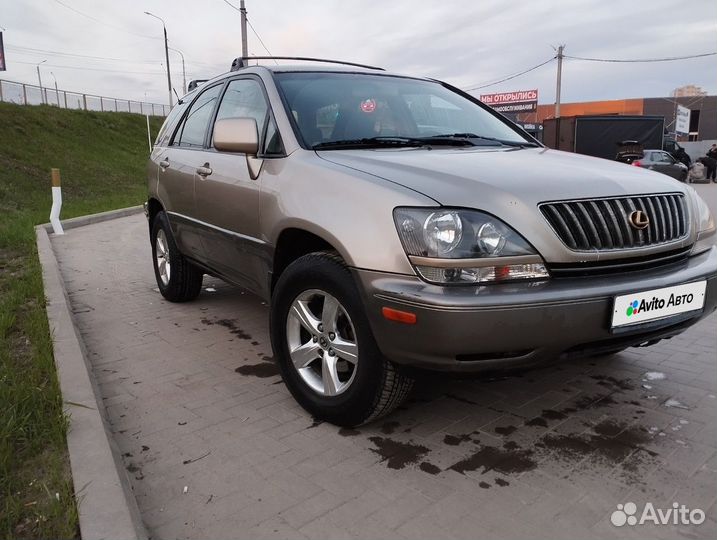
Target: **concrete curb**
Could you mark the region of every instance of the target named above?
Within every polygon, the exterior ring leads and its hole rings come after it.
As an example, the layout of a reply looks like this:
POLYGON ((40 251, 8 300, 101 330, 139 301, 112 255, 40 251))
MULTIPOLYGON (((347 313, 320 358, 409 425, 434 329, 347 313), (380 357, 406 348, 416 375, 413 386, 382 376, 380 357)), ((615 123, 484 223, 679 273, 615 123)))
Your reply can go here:
MULTIPOLYGON (((52 336, 54 357, 63 399, 69 418, 67 442, 75 493, 77 499, 81 536, 83 540, 105 539, 128 540, 146 540, 148 535, 143 523, 116 445, 109 432, 104 413, 104 406, 98 398, 92 373, 82 342, 75 326, 67 294, 47 229, 50 225, 38 225, 36 229, 38 255, 41 264, 48 320, 52 336)), ((143 208, 135 207, 117 211, 87 216, 63 222, 63 227, 67 229, 138 213, 143 208)))
MULTIPOLYGON (((143 206, 140 205, 116 210, 109 211, 63 220, 61 222, 63 229, 67 230, 92 224, 137 214, 143 212, 143 206)), ((39 226, 44 228, 49 233, 53 232, 51 224, 47 223, 39 226)))

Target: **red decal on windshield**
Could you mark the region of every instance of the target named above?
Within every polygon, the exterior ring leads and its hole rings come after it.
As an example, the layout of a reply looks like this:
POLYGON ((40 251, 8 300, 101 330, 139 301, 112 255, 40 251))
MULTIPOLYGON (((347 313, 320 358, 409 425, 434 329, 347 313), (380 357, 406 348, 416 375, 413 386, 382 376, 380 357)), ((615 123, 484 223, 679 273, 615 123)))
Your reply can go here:
POLYGON ((363 101, 362 101, 360 105, 361 110, 365 113, 372 113, 375 111, 376 107, 376 103, 374 99, 367 99, 363 101))

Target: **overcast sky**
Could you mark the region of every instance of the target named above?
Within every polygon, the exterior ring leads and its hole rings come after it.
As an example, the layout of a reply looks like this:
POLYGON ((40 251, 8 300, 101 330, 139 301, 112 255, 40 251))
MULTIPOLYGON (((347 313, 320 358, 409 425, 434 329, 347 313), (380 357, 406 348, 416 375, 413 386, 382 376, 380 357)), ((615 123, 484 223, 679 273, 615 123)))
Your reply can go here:
MULTIPOLYGON (((692 0, 680 3, 670 0, 607 1, 603 0, 504 1, 492 0, 303 0, 246 0, 249 20, 274 55, 315 56, 380 65, 392 71, 439 78, 463 88, 490 83, 550 59, 556 53, 551 46, 566 43, 565 54, 586 57, 631 59, 679 56, 717 51, 717 0, 692 0)), ((212 77, 227 70, 233 57, 240 55, 240 15, 223 0, 0 0, 0 27, 4 27, 7 72, 0 72, 0 79, 37 83, 36 63, 46 59, 42 67, 43 83, 55 84, 49 72, 54 72, 60 88, 121 98, 167 102, 162 23, 142 13, 148 10, 166 19, 170 46, 184 52, 188 79, 212 77)), ((705 58, 661 63, 619 64, 566 60, 563 67, 562 102, 669 95, 674 88, 687 84, 696 84, 713 94, 717 93, 717 55, 705 58)), ((555 102, 556 62, 552 62, 521 77, 474 92, 484 93, 538 88, 540 103, 555 102)), ((174 87, 181 93, 182 75, 179 54, 169 52, 174 87)), ((250 29, 249 48, 250 54, 267 54, 250 29)), ((237 6, 240 0, 228 0, 237 6)))

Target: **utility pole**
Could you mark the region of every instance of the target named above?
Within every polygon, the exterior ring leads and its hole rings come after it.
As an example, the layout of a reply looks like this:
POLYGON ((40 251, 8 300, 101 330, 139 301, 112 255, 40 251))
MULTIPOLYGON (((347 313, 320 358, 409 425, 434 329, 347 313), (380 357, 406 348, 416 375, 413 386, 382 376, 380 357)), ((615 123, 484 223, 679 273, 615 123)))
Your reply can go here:
POLYGON ((163 19, 149 12, 145 11, 144 13, 148 15, 161 21, 163 25, 164 38, 165 50, 165 54, 167 73, 168 95, 170 110, 173 106, 171 77, 170 69, 168 49, 168 41, 166 25, 163 19))
POLYGON ((247 59, 248 55, 247 32, 247 20, 246 16, 247 14, 245 6, 245 1, 241 0, 240 5, 242 44, 242 57, 247 59))
POLYGON ((55 89, 56 93, 57 103, 58 108, 60 108, 60 100, 58 87, 57 80, 53 72, 50 72, 54 80, 55 89))
POLYGON ((560 118, 561 91, 561 83, 562 69, 563 53, 565 45, 559 45, 557 53, 557 82, 556 91, 555 114, 555 118, 560 118))
POLYGON ((42 104, 45 104, 45 99, 42 82, 40 69, 40 65, 45 62, 47 60, 43 60, 36 65, 37 72, 39 85, 40 89, 41 101, 42 104))

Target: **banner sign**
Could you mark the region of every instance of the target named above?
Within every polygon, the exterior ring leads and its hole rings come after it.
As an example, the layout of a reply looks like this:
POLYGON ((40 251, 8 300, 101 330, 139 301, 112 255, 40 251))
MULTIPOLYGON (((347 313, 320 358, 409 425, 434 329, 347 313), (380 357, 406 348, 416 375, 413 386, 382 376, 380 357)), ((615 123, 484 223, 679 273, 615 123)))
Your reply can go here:
POLYGON ((529 112, 537 110, 538 96, 538 89, 532 90, 510 92, 489 94, 481 95, 479 99, 484 103, 490 106, 499 112, 529 112))
POLYGON ((0 71, 6 71, 6 66, 4 53, 3 36, 2 32, 0 32, 0 71))
POLYGON ((681 105, 677 105, 676 113, 675 126, 675 130, 677 133, 688 134, 689 132, 691 110, 681 105))

